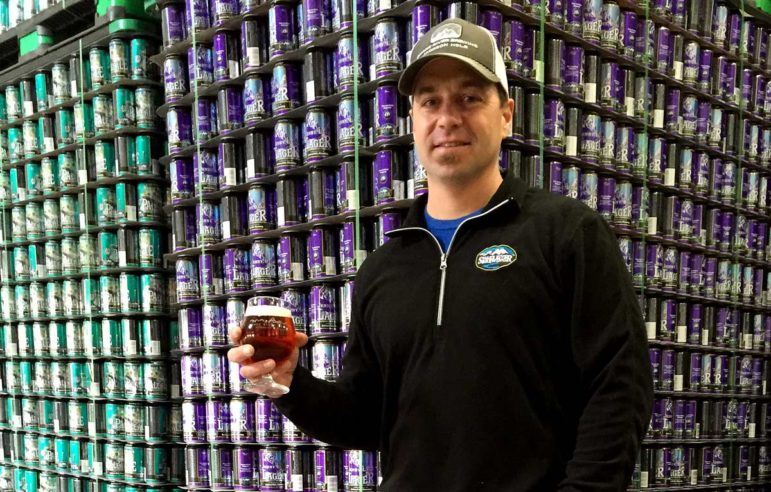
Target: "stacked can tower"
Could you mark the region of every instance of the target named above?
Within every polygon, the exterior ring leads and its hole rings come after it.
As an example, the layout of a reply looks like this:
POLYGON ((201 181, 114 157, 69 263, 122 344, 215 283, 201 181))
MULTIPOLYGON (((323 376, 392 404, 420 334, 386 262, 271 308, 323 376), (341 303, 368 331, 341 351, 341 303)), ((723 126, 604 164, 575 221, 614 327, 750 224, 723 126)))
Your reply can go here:
POLYGON ((7 30, 12 29, 26 21, 34 19, 36 14, 43 12, 50 7, 63 2, 63 0, 37 0, 33 1, 13 0, 5 0, 0 3, 0 33, 6 32, 7 30))
POLYGON ((167 259, 175 265, 179 338, 174 353, 179 359, 187 487, 247 490, 376 490, 379 476, 378 455, 358 450, 341 450, 310 439, 279 414, 269 400, 244 392, 237 366, 227 363, 228 329, 240 323, 247 298, 257 294, 279 295, 291 308, 296 328, 311 336, 300 361, 321 379, 336 379, 349 324, 353 277, 360 262, 397 227, 413 197, 426 191, 425 173, 412 150, 407 100, 397 94, 396 81, 416 40, 444 17, 461 17, 489 28, 502 48, 516 109, 511 137, 505 140, 500 165, 536 186, 579 199, 605 216, 615 231, 645 312, 657 400, 631 488, 764 490, 771 480, 767 378, 771 348, 769 219, 771 162, 771 70, 768 59, 771 22, 742 16, 736 2, 667 0, 654 1, 544 0, 462 2, 333 0, 274 1, 190 0, 160 2, 164 46, 153 60, 163 71, 164 99, 157 113, 166 120, 169 153, 160 159, 172 181, 166 209, 172 216, 173 235, 167 259))
POLYGON ((155 114, 163 90, 149 56, 157 51, 159 41, 150 34, 113 29, 112 34, 18 80, 4 80, 0 105, 0 285, 0 341, 0 490, 91 490, 130 491, 169 490, 184 480, 183 448, 173 443, 181 441, 181 407, 170 402, 174 392, 169 359, 170 341, 176 325, 169 314, 171 277, 162 262, 169 230, 163 206, 169 182, 157 159, 165 153, 162 122, 155 114))

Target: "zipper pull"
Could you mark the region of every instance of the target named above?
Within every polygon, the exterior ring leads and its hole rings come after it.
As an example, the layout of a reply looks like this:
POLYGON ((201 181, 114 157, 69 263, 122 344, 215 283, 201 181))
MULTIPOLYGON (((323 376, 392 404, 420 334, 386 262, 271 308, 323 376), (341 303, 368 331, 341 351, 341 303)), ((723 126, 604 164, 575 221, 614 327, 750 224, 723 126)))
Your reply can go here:
POLYGON ((441 256, 440 269, 441 270, 443 271, 446 270, 447 266, 447 253, 443 253, 441 256))

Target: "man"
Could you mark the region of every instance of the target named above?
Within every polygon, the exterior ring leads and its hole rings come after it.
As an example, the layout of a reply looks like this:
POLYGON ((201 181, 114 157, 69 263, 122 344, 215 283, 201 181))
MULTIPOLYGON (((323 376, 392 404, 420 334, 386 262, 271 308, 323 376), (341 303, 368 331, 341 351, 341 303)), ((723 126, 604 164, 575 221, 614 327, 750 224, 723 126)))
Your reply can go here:
MULTIPOLYGON (((382 451, 383 491, 471 491, 624 490, 629 481, 642 435, 649 421, 652 391, 647 347, 640 310, 614 236, 600 216, 578 201, 530 188, 512 176, 501 177, 498 162, 501 140, 506 136, 514 108, 508 96, 504 64, 490 32, 462 20, 450 19, 434 27, 415 45, 410 64, 399 81, 400 92, 411 96, 415 147, 428 176, 429 194, 416 199, 402 228, 390 233, 391 240, 368 257, 357 275, 350 334, 341 376, 334 384, 315 379, 306 368, 296 367, 297 353, 280 367, 267 360, 242 367, 241 374, 249 379, 268 373, 291 390, 275 402, 300 429, 320 440, 340 446, 382 451)), ((240 363, 252 354, 251 346, 232 348, 228 357, 240 363)), ((304 335, 297 335, 298 346, 308 341, 304 335)))

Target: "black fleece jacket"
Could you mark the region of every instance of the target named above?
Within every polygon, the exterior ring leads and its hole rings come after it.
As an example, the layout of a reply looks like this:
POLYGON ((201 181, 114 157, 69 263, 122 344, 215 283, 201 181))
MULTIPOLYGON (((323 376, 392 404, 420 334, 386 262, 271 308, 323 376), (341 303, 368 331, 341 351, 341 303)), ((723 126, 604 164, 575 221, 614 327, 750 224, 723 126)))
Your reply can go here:
POLYGON ((423 221, 426 197, 417 198, 402 228, 390 233, 391 240, 368 257, 357 275, 350 333, 340 378, 334 384, 315 379, 306 368, 297 368, 289 394, 276 400, 279 408, 302 430, 320 440, 338 446, 382 451, 383 491, 620 491, 628 485, 640 442, 650 418, 652 387, 648 349, 639 305, 613 233, 601 217, 578 201, 527 187, 522 180, 508 176, 480 215, 461 224, 445 256, 423 221))

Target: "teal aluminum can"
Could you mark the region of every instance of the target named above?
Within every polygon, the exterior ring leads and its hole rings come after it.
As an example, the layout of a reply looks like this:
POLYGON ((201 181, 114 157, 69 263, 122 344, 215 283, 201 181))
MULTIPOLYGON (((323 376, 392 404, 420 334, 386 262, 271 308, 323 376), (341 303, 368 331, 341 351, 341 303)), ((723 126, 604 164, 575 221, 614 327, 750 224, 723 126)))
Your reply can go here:
MULTIPOLYGON (((37 357, 45 357, 50 355, 50 340, 48 331, 46 325, 40 322, 34 322, 32 325, 32 343, 34 346, 34 355, 37 357)), ((37 364, 42 364, 46 361, 36 360, 35 363, 35 367, 36 379, 39 368, 37 364)), ((30 285, 37 285, 36 290, 45 291, 41 284, 37 283, 33 283, 30 285)), ((39 372, 49 372, 44 369, 39 372)), ((42 294, 41 297, 45 298, 42 294)))
POLYGON ((36 399, 28 398, 21 398, 21 409, 22 425, 26 428, 34 430, 40 430, 38 415, 38 407, 36 399))
POLYGON ((141 362, 126 361, 123 366, 124 372, 124 393, 126 398, 133 399, 141 398, 144 392, 143 383, 143 367, 141 362))
POLYGON ((79 237, 78 244, 78 248, 80 259, 80 271, 83 273, 96 270, 99 262, 99 258, 97 254, 98 242, 97 237, 91 234, 84 234, 79 237))
MULTIPOLYGON (((37 282, 33 282, 29 285, 30 299, 31 317, 34 319, 44 318, 46 313, 46 307, 45 288, 43 283, 37 282)), ((36 344, 39 342, 42 343, 44 342, 36 337, 36 344)), ((36 350, 42 346, 38 344, 36 350)), ((42 323, 36 322, 35 325, 39 325, 42 323)), ((48 349, 46 345, 45 349, 46 353, 48 349)))
POLYGON ((40 153, 43 154, 55 151, 56 149, 55 141, 54 118, 46 115, 41 117, 37 121, 37 128, 40 153))
POLYGON ((123 385, 125 378, 123 371, 123 365, 121 362, 111 361, 106 361, 102 363, 102 381, 104 385, 103 392, 106 397, 117 397, 121 398, 127 395, 126 394, 123 385))
POLYGON ((153 159, 151 153, 152 137, 148 135, 140 135, 135 138, 136 157, 137 173, 140 175, 149 175, 154 176, 158 174, 159 170, 157 167, 157 160, 153 159))
POLYGON ((84 442, 75 439, 69 440, 69 454, 68 467, 71 472, 76 472, 76 473, 81 471, 81 459, 82 455, 85 450, 84 442))
POLYGON ((28 433, 23 436, 24 453, 23 460, 26 465, 31 466, 35 466, 39 464, 38 445, 38 436, 32 433, 28 433))
POLYGON ((62 195, 60 199, 60 221, 63 234, 64 233, 78 232, 80 229, 80 208, 77 196, 73 195, 62 195))
POLYGON ((67 402, 67 419, 70 433, 77 435, 84 435, 88 433, 88 403, 83 401, 71 401, 73 400, 67 402))
POLYGON ((41 162, 29 162, 25 164, 26 183, 27 191, 30 196, 37 196, 42 194, 43 189, 41 162))
MULTIPOLYGON (((9 121, 7 119, 6 102, 6 97, 4 92, 0 91, 0 124, 5 124, 9 121)), ((0 19, 2 19, 2 12, 4 5, 7 10, 5 2, 0 2, 0 19)))
MULTIPOLYGON (((6 203, 10 203, 11 199, 11 190, 10 173, 3 169, 0 173, 0 203, 4 204, 6 203)), ((7 160, 3 159, 3 164, 7 160)), ((4 151, 0 149, 0 153, 4 151)))
POLYGON ((87 469, 83 471, 83 467, 81 464, 81 472, 86 474, 95 472, 96 470, 97 464, 104 464, 105 460, 105 443, 99 442, 88 442, 86 445, 86 455, 87 469))
POLYGON ((141 345, 144 355, 149 356, 162 356, 167 349, 168 345, 177 346, 172 343, 174 334, 169 332, 164 321, 156 319, 143 319, 141 323, 141 345))
POLYGON ((46 282, 46 296, 47 312, 50 318, 60 317, 64 314, 63 297, 63 290, 61 282, 46 282))
POLYGON ((32 370, 33 364, 29 361, 21 361, 19 364, 20 369, 21 383, 20 387, 22 392, 32 393, 33 388, 33 379, 32 370))
POLYGON ((138 481, 144 479, 145 469, 145 448, 141 446, 132 444, 125 444, 124 449, 125 468, 124 466, 125 479, 129 481, 138 481))
POLYGON ((160 230, 149 228, 141 228, 138 233, 139 241, 139 265, 142 267, 160 267, 163 263, 161 236, 160 230))
POLYGON ((115 177, 115 151, 113 142, 108 140, 99 140, 94 146, 95 152, 96 174, 97 178, 115 177))
POLYGON ((75 137, 82 139, 89 138, 94 136, 94 108, 90 102, 84 102, 78 101, 74 107, 74 119, 75 137))
POLYGON ((68 108, 58 109, 55 116, 56 140, 57 148, 61 148, 74 143, 74 133, 73 110, 68 108))
POLYGON ((116 211, 117 207, 116 200, 115 189, 110 186, 96 188, 96 195, 97 217, 97 226, 104 226, 116 224, 116 211))
POLYGON ((117 268, 119 267, 119 249, 117 233, 110 231, 104 231, 99 233, 98 237, 99 245, 99 269, 102 270, 117 268))
POLYGON ((150 51, 147 39, 136 37, 130 40, 130 77, 134 80, 148 79, 151 74, 151 66, 149 62, 150 51))
POLYGON ((29 291, 28 287, 23 285, 15 285, 16 308, 16 312, 17 320, 28 320, 30 316, 29 291))
POLYGON ((110 70, 110 61, 108 51, 103 48, 95 47, 89 51, 90 75, 91 87, 95 90, 109 83, 111 79, 110 70))
POLYGON ((101 299, 101 311, 104 313, 120 313, 120 305, 119 282, 118 278, 113 276, 104 275, 99 278, 100 283, 101 299))
POLYGON ((134 222, 137 220, 137 192, 135 187, 132 183, 118 182, 115 187, 116 193, 117 215, 119 223, 134 222))
POLYGON ((70 439, 57 438, 54 443, 55 451, 55 456, 56 468, 61 469, 65 469, 69 467, 70 449, 70 439))
POLYGON ((110 356, 123 356, 123 351, 122 341, 123 337, 120 322, 114 319, 103 319, 101 325, 101 340, 102 354, 110 356))
POLYGON ((56 105, 62 104, 71 98, 68 66, 63 63, 55 63, 51 69, 52 91, 53 103, 56 105))
POLYGON ((52 390, 52 394, 55 396, 65 396, 69 393, 68 380, 68 367, 66 362, 53 361, 51 364, 52 390))
POLYGON ((23 357, 26 356, 30 356, 34 355, 34 334, 31 325, 27 324, 20 324, 17 326, 18 346, 19 355, 23 357))
POLYGON ((58 191, 59 187, 59 172, 57 159, 46 157, 41 160, 41 177, 43 194, 46 195, 52 194, 58 191))
POLYGON ((11 163, 14 163, 23 158, 24 154, 24 145, 22 128, 14 127, 8 129, 8 156, 11 163))
POLYGON ((140 284, 139 278, 136 274, 120 273, 119 281, 120 283, 120 297, 121 311, 125 313, 128 312, 137 312, 141 311, 140 284))
POLYGON ((164 217, 163 206, 163 192, 159 184, 151 182, 141 182, 137 185, 138 217, 140 222, 158 222, 162 221, 164 217))
POLYGON ((67 355, 72 356, 82 356, 86 355, 84 333, 82 325, 79 321, 68 320, 65 324, 65 328, 67 336, 67 355))
POLYGON ((107 442, 105 445, 105 460, 104 465, 105 475, 107 478, 118 479, 124 479, 125 462, 124 447, 123 443, 113 442, 107 442))
POLYGON ((109 132, 115 129, 115 121, 112 97, 99 94, 92 99, 94 115, 94 123, 95 133, 98 134, 109 132))
POLYGON ((112 83, 116 83, 122 79, 129 77, 129 67, 130 53, 128 43, 118 37, 110 40, 108 47, 109 55, 110 79, 112 83))
POLYGON ((40 72, 36 73, 34 78, 35 82, 36 106, 38 112, 44 111, 48 109, 52 106, 52 96, 49 90, 50 84, 50 77, 48 72, 40 72))
POLYGON ((117 176, 123 176, 137 173, 137 166, 136 143, 135 136, 120 136, 115 139, 116 151, 116 156, 117 176))
MULTIPOLYGON (((6 390, 11 394, 18 393, 21 389, 21 368, 19 362, 11 361, 5 361, 4 367, 5 367, 6 380, 7 384, 6 390)), ((8 411, 9 416, 13 415, 13 411, 8 411)), ((12 404, 13 400, 7 400, 8 404, 12 404)))
POLYGON ((151 407, 135 403, 127 403, 124 407, 125 417, 124 422, 125 438, 128 440, 142 440, 146 438, 145 431, 147 423, 146 415, 151 407))
POLYGON ((99 313, 101 308, 100 286, 99 281, 95 278, 81 278, 82 285, 84 314, 90 315, 99 313))
POLYGON ((125 406, 122 404, 109 402, 105 404, 105 434, 107 437, 122 438, 125 432, 124 426, 125 414, 125 406))
POLYGON ((102 340, 103 324, 104 323, 114 322, 116 320, 103 320, 101 322, 90 320, 84 320, 81 327, 83 332, 84 350, 86 355, 92 357, 98 357, 104 355, 102 340))
POLYGON ((9 174, 10 185, 11 191, 11 201, 15 203, 22 200, 26 200, 26 184, 22 175, 20 178, 18 169, 14 167, 10 169, 9 174))
POLYGON ((71 237, 66 237, 61 240, 62 262, 62 273, 65 275, 71 275, 80 272, 80 258, 78 249, 78 239, 71 237))
POLYGON ((12 237, 14 241, 19 242, 25 241, 27 233, 26 228, 26 212, 24 206, 19 206, 12 209, 12 237))
POLYGON ((48 395, 52 393, 51 378, 51 372, 50 363, 46 362, 36 361, 34 366, 35 372, 33 387, 34 391, 39 395, 48 395))
POLYGON ((37 399, 38 413, 38 425, 41 430, 46 431, 56 431, 54 423, 54 402, 49 399, 37 399))
MULTIPOLYGON (((27 492, 39 492, 39 472, 31 470, 24 471, 25 477, 26 488, 16 489, 19 490, 24 490, 27 492)), ((28 464, 34 464, 33 462, 28 464)))
POLYGON ((142 312, 162 312, 166 309, 167 289, 167 285, 166 280, 162 274, 143 274, 140 279, 142 292, 141 291, 142 307, 142 312))
POLYGON ((76 188, 80 185, 78 183, 77 168, 74 153, 70 152, 57 155, 57 161, 59 176, 59 183, 62 190, 76 188))
POLYGON ((24 157, 29 158, 33 157, 40 152, 40 140, 38 137, 38 126, 35 120, 25 120, 22 125, 24 157))
POLYGON ((48 436, 42 435, 38 437, 38 448, 39 462, 42 467, 49 468, 53 468, 55 464, 55 448, 53 439, 48 436))
POLYGON ((82 304, 82 297, 80 289, 80 284, 77 280, 68 278, 63 281, 62 286, 62 294, 65 316, 71 316, 80 315, 82 312, 81 302, 82 304))
POLYGON ((5 87, 6 116, 8 123, 13 122, 22 117, 22 112, 21 97, 19 87, 15 85, 10 85, 5 87))
POLYGON ((18 246, 13 249, 13 271, 16 276, 16 280, 31 280, 31 273, 29 257, 29 252, 27 248, 22 246, 18 246))
POLYGON ((30 240, 41 238, 44 234, 44 217, 41 203, 37 202, 29 202, 25 207, 26 219, 27 239, 30 240))
MULTIPOLYGON (((57 489, 59 477, 53 473, 43 472, 39 474, 39 489, 42 491, 52 491, 57 489)), ((53 462, 48 468, 54 468, 53 462)))
POLYGON ((45 253, 46 273, 48 277, 53 277, 61 275, 62 271, 62 264, 61 262, 62 256, 60 243, 56 241, 47 241, 44 246, 45 253))
POLYGON ((139 87, 135 89, 135 105, 136 123, 139 128, 155 128, 157 118, 156 114, 157 106, 158 94, 153 88, 145 87, 139 87))
POLYGON ((43 203, 43 213, 44 231, 46 236, 53 236, 61 234, 61 225, 60 218, 59 199, 46 199, 43 203))
POLYGON ((68 371, 70 390, 70 396, 84 396, 88 394, 88 389, 84 381, 84 374, 83 363, 75 361, 76 362, 69 362, 68 367, 68 371))
POLYGON ((45 262, 45 256, 44 245, 37 243, 33 243, 28 246, 28 256, 30 260, 30 270, 32 278, 42 279, 47 276, 47 270, 45 262))
POLYGON ((122 87, 113 91, 113 106, 115 128, 120 128, 136 126, 136 116, 134 90, 122 87))
POLYGON ((143 368, 143 373, 144 381, 143 385, 146 399, 151 400, 161 400, 169 397, 169 370, 166 362, 157 361, 152 362, 145 362, 143 368))
MULTIPOLYGON (((65 323, 61 322, 55 322, 51 321, 47 327, 49 335, 51 356, 63 356, 68 354, 69 352, 67 344, 67 332, 65 323)), ((47 284, 45 288, 49 288, 47 284)))

